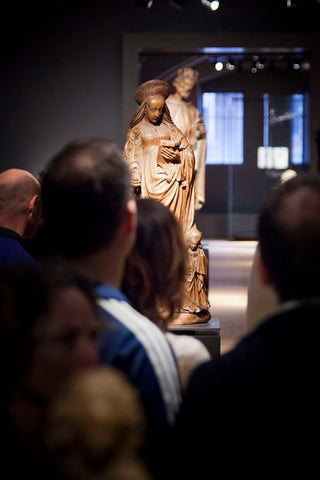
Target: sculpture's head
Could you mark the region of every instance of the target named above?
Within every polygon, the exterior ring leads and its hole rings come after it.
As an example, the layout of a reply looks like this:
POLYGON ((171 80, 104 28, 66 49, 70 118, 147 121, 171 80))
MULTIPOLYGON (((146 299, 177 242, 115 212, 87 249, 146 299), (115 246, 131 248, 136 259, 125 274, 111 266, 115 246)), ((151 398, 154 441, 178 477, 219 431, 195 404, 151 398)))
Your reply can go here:
POLYGON ((189 98, 193 89, 196 84, 198 79, 199 73, 191 68, 179 68, 177 76, 174 80, 173 83, 178 94, 184 99, 189 98))
POLYGON ((161 123, 164 111, 165 102, 165 98, 160 95, 156 95, 158 96, 153 96, 149 97, 146 103, 145 112, 145 116, 147 120, 151 123, 155 125, 157 125, 161 123))
POLYGON ((131 128, 138 123, 145 117, 151 124, 157 125, 161 123, 164 117, 167 121, 172 122, 169 111, 165 101, 169 95, 170 91, 170 86, 166 81, 155 79, 156 80, 151 80, 144 83, 139 86, 136 92, 135 99, 139 106, 139 107, 130 124, 131 128))

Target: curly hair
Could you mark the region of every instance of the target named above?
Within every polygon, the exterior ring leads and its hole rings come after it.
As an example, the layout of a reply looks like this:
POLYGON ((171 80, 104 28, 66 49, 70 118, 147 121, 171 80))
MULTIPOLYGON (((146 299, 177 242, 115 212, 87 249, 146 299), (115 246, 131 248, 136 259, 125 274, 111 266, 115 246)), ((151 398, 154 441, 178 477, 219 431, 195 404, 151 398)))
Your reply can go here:
POLYGON ((183 304, 187 255, 185 241, 181 226, 172 212, 156 199, 145 198, 137 200, 138 214, 138 227, 135 245, 126 263, 122 289, 135 308, 165 331, 168 327, 168 323, 172 321, 179 312, 183 304))
POLYGON ((177 75, 174 80, 173 84, 175 85, 178 81, 183 80, 189 80, 196 84, 198 80, 199 74, 199 72, 191 68, 187 67, 183 68, 179 68, 177 72, 177 75))

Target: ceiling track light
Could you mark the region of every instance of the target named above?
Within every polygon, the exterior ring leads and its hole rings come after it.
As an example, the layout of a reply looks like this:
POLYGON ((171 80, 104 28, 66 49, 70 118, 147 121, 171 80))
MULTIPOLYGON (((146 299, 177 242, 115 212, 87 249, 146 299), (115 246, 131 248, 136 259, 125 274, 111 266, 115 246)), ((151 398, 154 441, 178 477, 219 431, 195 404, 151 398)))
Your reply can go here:
POLYGON ((215 70, 218 71, 222 71, 224 67, 224 65, 221 61, 217 61, 214 65, 215 70))
POLYGON ((255 66, 257 69, 258 70, 263 70, 265 66, 263 62, 259 60, 258 60, 255 65, 255 66))
POLYGON ((230 60, 226 63, 226 69, 230 71, 236 70, 235 69, 236 67, 234 63, 230 60))
POLYGON ((221 3, 217 0, 213 1, 204 0, 201 0, 201 3, 205 6, 213 11, 215 11, 219 8, 220 4, 221 3))

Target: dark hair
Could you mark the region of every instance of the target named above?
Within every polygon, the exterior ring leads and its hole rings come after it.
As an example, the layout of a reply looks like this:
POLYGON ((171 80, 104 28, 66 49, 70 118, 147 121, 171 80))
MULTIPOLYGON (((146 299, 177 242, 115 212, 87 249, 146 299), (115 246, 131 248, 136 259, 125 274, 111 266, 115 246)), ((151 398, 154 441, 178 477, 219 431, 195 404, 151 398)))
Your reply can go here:
POLYGON ((165 331, 169 323, 180 310, 184 299, 185 273, 187 254, 184 237, 181 226, 170 209, 154 199, 137 199, 138 217, 138 225, 135 246, 127 259, 123 282, 122 289, 136 309, 146 316, 165 331))
POLYGON ((320 177, 311 175, 301 174, 279 186, 271 195, 261 210, 258 226, 258 237, 261 256, 281 301, 292 299, 302 299, 320 296, 320 177), (297 196, 298 192, 300 192, 300 197, 297 196))
POLYGON ((93 287, 89 281, 77 273, 59 265, 48 264, 38 265, 29 264, 0 269, 0 324, 2 368, 4 372, 7 393, 11 391, 11 387, 20 383, 34 348, 33 334, 35 326, 46 317, 42 315, 49 311, 57 291, 73 287, 79 289, 86 297, 99 318, 99 312, 93 287))
POLYGON ((42 193, 44 217, 49 233, 61 254, 70 258, 89 254, 110 243, 124 215, 126 203, 129 198, 131 182, 129 170, 118 147, 112 142, 102 139, 94 139, 87 141, 77 141, 69 144, 51 160, 43 175, 42 182, 42 193))

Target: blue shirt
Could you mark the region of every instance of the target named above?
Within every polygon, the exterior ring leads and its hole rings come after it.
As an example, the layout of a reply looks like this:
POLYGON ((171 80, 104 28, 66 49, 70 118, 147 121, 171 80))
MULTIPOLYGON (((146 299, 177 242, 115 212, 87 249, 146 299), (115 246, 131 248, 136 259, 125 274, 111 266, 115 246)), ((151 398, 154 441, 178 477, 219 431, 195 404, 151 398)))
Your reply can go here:
POLYGON ((133 385, 138 389, 143 407, 144 406, 148 423, 152 425, 173 425, 181 400, 181 396, 178 370, 176 360, 167 339, 162 331, 153 323, 134 309, 129 303, 125 295, 110 285, 100 284, 96 288, 96 292, 103 315, 107 320, 107 329, 100 336, 99 346, 101 363, 112 365, 122 371, 133 385))
POLYGON ((14 231, 10 229, 4 227, 0 227, 0 265, 7 266, 21 263, 34 263, 34 260, 25 249, 23 246, 23 240, 21 236, 14 231))

